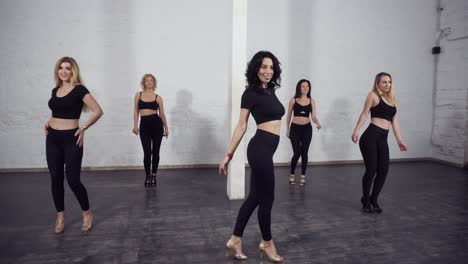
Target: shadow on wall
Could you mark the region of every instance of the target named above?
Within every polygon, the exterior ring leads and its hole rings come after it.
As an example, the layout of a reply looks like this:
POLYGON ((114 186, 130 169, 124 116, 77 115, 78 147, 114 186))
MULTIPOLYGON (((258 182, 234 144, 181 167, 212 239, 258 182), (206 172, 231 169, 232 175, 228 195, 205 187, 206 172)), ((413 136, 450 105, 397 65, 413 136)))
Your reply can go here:
POLYGON ((192 105, 193 101, 192 93, 186 90, 179 90, 176 95, 176 105, 170 110, 171 121, 170 119, 172 139, 171 142, 171 147, 178 159, 178 164, 213 164, 218 162, 218 159, 222 158, 223 150, 214 132, 221 129, 209 116, 203 116, 197 113, 192 105))
MULTIPOLYGON (((345 160, 350 158, 351 149, 354 145, 351 140, 352 132, 355 124, 354 121, 360 113, 353 113, 349 99, 342 97, 336 97, 327 112, 328 113, 321 123, 324 127, 324 136, 321 137, 322 141, 321 147, 326 156, 326 160, 345 160)), ((366 128, 361 128, 361 135, 364 130, 366 128)))

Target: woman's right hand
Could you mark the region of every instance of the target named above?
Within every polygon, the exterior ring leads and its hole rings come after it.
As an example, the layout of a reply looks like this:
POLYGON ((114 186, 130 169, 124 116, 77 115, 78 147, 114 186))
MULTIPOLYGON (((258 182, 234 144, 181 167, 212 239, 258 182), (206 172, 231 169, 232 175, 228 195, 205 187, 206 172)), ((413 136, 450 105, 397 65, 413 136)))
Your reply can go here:
POLYGON ((352 141, 356 144, 358 141, 359 137, 358 132, 353 132, 352 137, 352 141))
POLYGON ((46 137, 48 135, 48 131, 49 125, 47 121, 44 126, 44 131, 46 137))
POLYGON ((139 131, 138 127, 134 127, 133 129, 133 133, 136 135, 138 135, 139 131))
POLYGON ((230 160, 228 156, 227 156, 220 162, 219 169, 219 173, 220 175, 222 171, 223 172, 225 173, 223 174, 227 176, 228 172, 228 167, 230 160))

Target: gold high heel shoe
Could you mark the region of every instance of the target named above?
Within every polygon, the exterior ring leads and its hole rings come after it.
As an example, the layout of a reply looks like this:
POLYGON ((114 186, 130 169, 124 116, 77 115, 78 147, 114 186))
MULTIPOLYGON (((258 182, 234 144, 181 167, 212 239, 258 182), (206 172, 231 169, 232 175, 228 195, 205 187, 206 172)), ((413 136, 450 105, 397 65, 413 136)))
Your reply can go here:
POLYGON ((226 244, 227 251, 228 255, 230 255, 234 257, 235 259, 240 260, 246 260, 247 258, 247 256, 245 254, 241 253, 237 253, 235 249, 236 246, 241 244, 241 241, 239 241, 236 243, 233 242, 232 239, 229 239, 226 244))
POLYGON ((301 175, 300 178, 299 184, 300 186, 304 186, 306 183, 305 177, 306 179, 305 175, 301 175))
POLYGON ((57 219, 55 225, 55 234, 59 234, 63 232, 64 230, 64 217, 57 217, 57 219))
POLYGON ((84 214, 83 218, 83 222, 82 226, 81 231, 85 232, 90 230, 92 226, 93 216, 93 215, 90 211, 89 213, 86 217, 84 214))
MULTIPOLYGON (((268 243, 264 243, 262 240, 259 245, 260 255, 261 258, 263 258, 263 253, 264 253, 269 261, 272 262, 276 263, 285 261, 284 260, 284 258, 279 255, 275 252, 277 254, 274 256, 270 256, 265 249, 273 245, 274 248, 273 242, 268 243)), ((276 252, 276 249, 275 250, 276 252)))
POLYGON ((289 179, 289 184, 291 185, 295 185, 295 175, 294 174, 290 174, 289 179))

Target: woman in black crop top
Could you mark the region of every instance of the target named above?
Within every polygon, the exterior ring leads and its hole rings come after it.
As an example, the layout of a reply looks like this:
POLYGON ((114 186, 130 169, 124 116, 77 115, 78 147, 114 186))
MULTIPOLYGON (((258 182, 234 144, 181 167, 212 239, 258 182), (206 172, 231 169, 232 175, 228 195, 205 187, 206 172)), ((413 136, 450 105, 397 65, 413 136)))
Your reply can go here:
POLYGON ((371 114, 371 123, 359 140, 359 145, 365 164, 366 170, 362 180, 362 195, 361 200, 363 212, 370 213, 381 213, 382 210, 378 202, 378 197, 383 186, 388 172, 389 164, 389 152, 387 140, 389 127, 392 126, 393 132, 397 141, 401 151, 406 151, 408 148, 401 137, 398 119, 396 111, 395 99, 393 92, 392 77, 387 73, 383 72, 376 75, 374 83, 373 89, 368 95, 365 102, 364 107, 352 135, 352 141, 357 144, 359 136, 359 130, 366 120, 370 111, 371 114))
POLYGON ((275 94, 275 88, 279 87, 281 71, 278 60, 271 52, 261 51, 256 53, 248 65, 246 73, 248 85, 242 96, 240 116, 238 123, 234 131, 226 157, 221 162, 219 166, 219 173, 223 172, 226 176, 228 165, 247 128, 247 123, 250 113, 254 117, 257 127, 257 132, 248 144, 247 153, 248 161, 251 169, 250 184, 250 193, 239 211, 233 234, 226 245, 232 252, 235 258, 240 260, 248 258, 242 252, 241 238, 245 227, 253 211, 258 205, 258 219, 263 240, 259 243, 259 249, 266 254, 270 261, 283 261, 282 257, 278 255, 271 236, 271 210, 273 205, 275 181, 273 162, 273 156, 278 145, 281 122, 281 118, 284 114, 285 110, 275 94))
POLYGON ((74 59, 70 57, 63 57, 56 64, 54 73, 56 86, 52 91, 51 97, 49 101, 49 106, 52 112, 52 116, 45 124, 47 162, 51 178, 52 194, 57 213, 57 220, 55 226, 55 233, 61 233, 64 229, 64 180, 65 174, 69 186, 75 195, 83 212, 83 218, 82 231, 87 231, 91 228, 93 216, 89 207, 89 203, 87 191, 80 180, 80 175, 83 150, 84 132, 102 116, 103 112, 99 105, 82 83, 78 65, 74 59), (79 127, 79 119, 84 106, 90 109, 93 113, 85 124, 79 127))
POLYGON ((289 183, 293 185, 295 182, 295 170, 299 157, 302 157, 301 160, 302 165, 301 176, 299 183, 300 186, 305 185, 305 176, 308 160, 308 153, 309 147, 312 137, 312 131, 311 120, 317 125, 317 129, 322 128, 316 116, 316 107, 315 100, 311 98, 310 91, 310 80, 302 79, 297 83, 296 88, 295 96, 290 100, 288 109, 287 122, 288 127, 286 136, 290 138, 294 154, 291 160, 289 183), (291 118, 293 114, 294 116, 291 124, 291 118))
POLYGON ((134 124, 133 133, 137 135, 139 134, 144 153, 144 165, 146 176, 144 184, 146 186, 156 186, 156 175, 159 164, 160 157, 159 155, 162 138, 163 136, 168 137, 168 128, 164 110, 163 101, 162 97, 154 93, 157 86, 157 79, 151 74, 145 74, 141 81, 142 92, 136 92, 134 100, 134 124), (138 119, 141 115, 140 124, 140 128, 138 128, 138 119))

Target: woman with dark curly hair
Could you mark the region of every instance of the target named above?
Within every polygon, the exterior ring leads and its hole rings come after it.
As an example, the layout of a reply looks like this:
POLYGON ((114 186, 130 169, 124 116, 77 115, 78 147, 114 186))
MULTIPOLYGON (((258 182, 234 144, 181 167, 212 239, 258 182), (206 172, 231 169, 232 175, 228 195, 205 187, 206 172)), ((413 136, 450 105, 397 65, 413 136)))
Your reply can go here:
POLYGON ((290 100, 288 109, 287 120, 287 137, 290 138, 294 154, 291 160, 289 182, 291 185, 295 184, 295 169, 300 156, 301 158, 301 177, 299 183, 300 186, 304 186, 306 182, 305 180, 305 176, 308 160, 308 153, 309 147, 312 137, 313 129, 312 131, 311 121, 317 125, 317 129, 321 129, 321 125, 316 115, 316 105, 315 101, 310 94, 311 89, 310 80, 302 79, 297 83, 295 96, 290 100), (291 121, 291 116, 293 115, 292 122, 291 121))
POLYGON ((254 55, 247 68, 246 75, 248 84, 242 96, 240 116, 238 123, 235 129, 225 158, 220 162, 219 173, 223 172, 226 176, 228 165, 247 128, 247 124, 250 112, 254 118, 257 125, 256 133, 249 143, 247 150, 247 156, 251 171, 250 184, 250 192, 239 211, 233 234, 226 245, 236 259, 242 260, 248 258, 242 251, 241 239, 245 227, 253 211, 258 205, 258 219, 263 240, 259 244, 260 251, 265 254, 270 261, 277 262, 283 261, 283 257, 278 255, 271 234, 271 211, 274 199, 275 180, 273 162, 273 157, 279 142, 281 119, 285 112, 284 107, 275 95, 275 89, 280 86, 281 76, 281 70, 279 60, 269 51, 260 51, 254 55))

